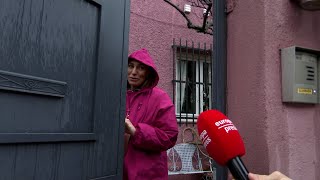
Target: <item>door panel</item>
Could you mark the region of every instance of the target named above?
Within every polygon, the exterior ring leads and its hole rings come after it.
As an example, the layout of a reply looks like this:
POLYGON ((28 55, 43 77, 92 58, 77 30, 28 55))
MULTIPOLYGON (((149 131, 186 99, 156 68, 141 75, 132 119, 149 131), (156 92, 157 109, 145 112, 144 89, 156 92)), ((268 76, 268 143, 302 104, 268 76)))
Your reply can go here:
POLYGON ((128 0, 70 0, 66 1, 56 0, 1 0, 0 5, 0 120, 0 166, 1 180, 21 179, 76 180, 101 179, 122 179, 123 134, 126 82, 126 69, 128 45, 129 5, 128 0))

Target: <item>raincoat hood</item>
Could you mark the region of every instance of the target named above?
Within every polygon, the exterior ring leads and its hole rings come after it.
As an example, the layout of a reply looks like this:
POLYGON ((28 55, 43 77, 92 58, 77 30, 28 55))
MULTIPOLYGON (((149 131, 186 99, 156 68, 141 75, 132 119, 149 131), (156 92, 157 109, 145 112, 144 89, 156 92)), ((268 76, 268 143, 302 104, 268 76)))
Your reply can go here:
POLYGON ((130 54, 128 58, 129 62, 131 60, 135 60, 148 66, 151 72, 148 78, 148 80, 152 81, 151 84, 152 84, 151 87, 155 87, 158 83, 159 81, 159 77, 156 66, 155 67, 154 61, 148 52, 147 49, 143 48, 143 49, 138 50, 130 54))

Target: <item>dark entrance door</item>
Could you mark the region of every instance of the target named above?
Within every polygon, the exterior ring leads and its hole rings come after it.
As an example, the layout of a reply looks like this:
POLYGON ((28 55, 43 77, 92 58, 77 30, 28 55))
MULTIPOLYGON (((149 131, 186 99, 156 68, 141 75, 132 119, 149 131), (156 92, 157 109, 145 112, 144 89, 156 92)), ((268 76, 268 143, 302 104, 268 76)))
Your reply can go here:
POLYGON ((127 0, 0 0, 0 7, 0 172, 0 180, 91 180, 122 179, 123 127, 126 81, 125 81, 128 44, 129 4, 127 0))

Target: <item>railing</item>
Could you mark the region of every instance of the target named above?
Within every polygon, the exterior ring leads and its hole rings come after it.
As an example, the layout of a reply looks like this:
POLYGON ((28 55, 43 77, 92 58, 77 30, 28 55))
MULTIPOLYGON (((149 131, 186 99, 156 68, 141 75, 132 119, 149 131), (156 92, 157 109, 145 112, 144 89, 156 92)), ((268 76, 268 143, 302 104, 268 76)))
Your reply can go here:
POLYGON ((177 144, 173 147, 167 151, 168 161, 168 175, 187 174, 202 174, 202 179, 211 180, 216 179, 216 171, 215 164, 214 160, 207 155, 207 153, 199 140, 198 136, 193 128, 185 128, 182 133, 183 142, 177 144), (193 140, 191 141, 185 141, 184 135, 187 130, 191 130, 189 131, 192 132, 193 140))

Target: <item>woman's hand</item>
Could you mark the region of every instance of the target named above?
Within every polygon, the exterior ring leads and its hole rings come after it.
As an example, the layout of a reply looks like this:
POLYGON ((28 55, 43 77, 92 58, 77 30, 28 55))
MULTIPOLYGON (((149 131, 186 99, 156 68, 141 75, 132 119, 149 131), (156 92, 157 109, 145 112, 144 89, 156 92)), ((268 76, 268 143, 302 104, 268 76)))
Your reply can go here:
POLYGON ((133 136, 135 134, 136 130, 136 129, 131 122, 130 119, 129 120, 126 116, 125 121, 125 133, 129 134, 133 136))
POLYGON ((280 172, 278 171, 276 171, 271 174, 269 175, 261 175, 257 174, 249 173, 249 179, 252 180, 292 180, 280 172))

